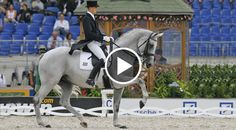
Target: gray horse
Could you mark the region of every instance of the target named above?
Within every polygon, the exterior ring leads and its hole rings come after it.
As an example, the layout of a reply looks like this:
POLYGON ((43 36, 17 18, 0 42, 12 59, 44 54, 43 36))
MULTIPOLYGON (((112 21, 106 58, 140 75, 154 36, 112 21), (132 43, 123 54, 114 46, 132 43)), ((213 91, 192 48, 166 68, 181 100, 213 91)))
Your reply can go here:
MULTIPOLYGON (((36 115, 37 123, 42 126, 47 127, 52 127, 48 124, 44 123, 41 117, 40 106, 42 101, 54 87, 55 85, 59 85, 62 89, 62 95, 60 100, 60 104, 66 108, 66 109, 72 113, 81 121, 80 125, 86 128, 87 124, 84 119, 82 114, 74 109, 70 104, 70 98, 72 90, 73 85, 81 86, 84 88, 93 88, 85 83, 85 82, 91 71, 85 70, 81 70, 79 65, 80 57, 80 53, 76 53, 72 55, 72 56, 68 54, 70 48, 66 47, 60 47, 47 52, 43 56, 39 62, 39 73, 41 82, 41 86, 39 90, 36 94, 34 98, 34 104, 36 115)), ((133 50, 139 54, 143 62, 147 66, 154 65, 154 54, 156 47, 157 42, 157 38, 163 34, 158 34, 146 29, 134 29, 124 34, 114 42, 120 47, 124 47, 129 48, 133 50)), ((125 126, 118 124, 118 113, 121 99, 124 87, 130 84, 124 85, 113 83, 112 89, 114 89, 113 106, 113 110, 114 114, 113 119, 113 126, 120 128, 127 128, 125 126)), ((143 98, 140 102, 140 109, 144 106, 147 100, 148 96, 144 80, 142 78, 138 78, 131 84, 137 83, 139 84, 143 93, 143 98)), ((100 75, 96 82, 97 86, 103 86, 102 79, 100 75)), ((103 76, 103 71, 99 74, 103 76)), ((118 47, 114 47, 115 50, 118 47)))

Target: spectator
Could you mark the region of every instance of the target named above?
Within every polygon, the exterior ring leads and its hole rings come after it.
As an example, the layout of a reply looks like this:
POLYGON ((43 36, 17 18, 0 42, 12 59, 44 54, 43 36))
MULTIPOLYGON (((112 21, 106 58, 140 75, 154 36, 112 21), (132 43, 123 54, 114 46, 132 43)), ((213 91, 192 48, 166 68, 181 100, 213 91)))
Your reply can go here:
POLYGON ((31 6, 32 0, 22 0, 21 4, 24 5, 22 4, 27 4, 27 6, 30 10, 31 8, 32 4, 31 6))
POLYGON ((66 3, 66 0, 58 0, 58 6, 57 7, 59 8, 60 12, 63 12, 64 11, 64 7, 66 3))
POLYGON ((13 5, 13 2, 9 0, 2 0, 4 1, 0 4, 4 7, 3 8, 7 9, 12 3, 13 5))
POLYGON ((0 87, 6 87, 6 80, 4 75, 2 74, 0 74, 0 87))
POLYGON ((25 2, 22 6, 22 9, 20 11, 19 18, 19 22, 28 23, 30 22, 31 17, 31 13, 26 3, 25 2))
POLYGON ((12 4, 8 7, 10 8, 6 11, 6 15, 5 22, 16 22, 16 18, 17 14, 16 10, 14 10, 14 8, 12 4))
POLYGON ((64 43, 64 47, 65 46, 71 47, 73 43, 74 45, 75 42, 72 38, 72 34, 70 32, 66 35, 66 40, 65 38, 63 45, 64 43))
POLYGON ((164 57, 163 57, 162 53, 162 49, 156 49, 155 54, 155 64, 167 64, 167 59, 164 57))
POLYGON ((48 50, 54 49, 54 48, 62 46, 62 42, 63 42, 62 38, 58 36, 58 32, 54 31, 52 34, 52 35, 48 40, 48 45, 47 46, 48 50))
POLYGON ((61 13, 60 16, 59 20, 56 21, 54 25, 54 29, 55 31, 59 31, 60 34, 64 36, 69 32, 69 22, 68 21, 64 19, 64 14, 61 13))
POLYGON ((73 13, 76 8, 78 4, 79 2, 80 4, 80 0, 67 0, 66 6, 65 7, 67 16, 68 15, 73 15, 73 13))
POLYGON ((40 12, 44 10, 44 4, 39 0, 34 0, 32 3, 32 10, 36 12, 40 12))

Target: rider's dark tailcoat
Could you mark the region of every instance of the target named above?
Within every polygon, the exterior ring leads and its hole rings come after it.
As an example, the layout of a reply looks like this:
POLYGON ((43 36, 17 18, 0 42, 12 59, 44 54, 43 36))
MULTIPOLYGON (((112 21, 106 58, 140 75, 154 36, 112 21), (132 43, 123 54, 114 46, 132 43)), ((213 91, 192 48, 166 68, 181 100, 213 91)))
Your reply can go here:
POLYGON ((91 41, 96 40, 94 41, 102 42, 103 40, 103 36, 104 36, 100 31, 97 23, 89 13, 86 13, 86 14, 83 19, 83 27, 85 35, 85 41, 91 41))

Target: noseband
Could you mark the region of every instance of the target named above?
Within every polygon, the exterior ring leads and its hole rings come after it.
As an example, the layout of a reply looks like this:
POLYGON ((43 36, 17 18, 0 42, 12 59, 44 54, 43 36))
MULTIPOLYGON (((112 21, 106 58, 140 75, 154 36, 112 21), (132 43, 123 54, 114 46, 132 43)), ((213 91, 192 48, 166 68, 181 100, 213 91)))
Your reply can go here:
POLYGON ((152 32, 154 33, 150 33, 152 34, 148 37, 148 39, 144 41, 141 45, 137 45, 137 48, 138 52, 137 52, 139 56, 143 58, 143 63, 146 63, 149 56, 154 56, 154 54, 150 53, 149 52, 149 48, 151 44, 150 45, 150 40, 156 41, 158 40, 152 38, 156 36, 159 34, 152 32), (146 44, 143 54, 141 53, 140 48, 145 44, 146 42, 146 44))

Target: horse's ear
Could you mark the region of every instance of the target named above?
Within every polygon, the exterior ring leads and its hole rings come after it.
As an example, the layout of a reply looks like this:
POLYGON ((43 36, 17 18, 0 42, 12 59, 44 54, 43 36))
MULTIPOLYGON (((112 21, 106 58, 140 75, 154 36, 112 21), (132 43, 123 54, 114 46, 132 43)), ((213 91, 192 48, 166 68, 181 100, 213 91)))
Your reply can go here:
POLYGON ((155 34, 155 38, 158 38, 163 36, 165 34, 163 33, 156 32, 155 34))

